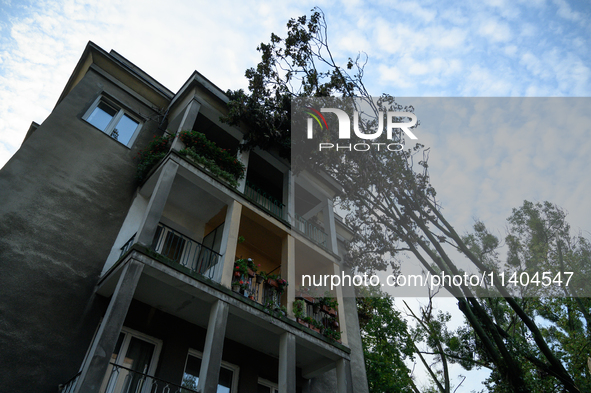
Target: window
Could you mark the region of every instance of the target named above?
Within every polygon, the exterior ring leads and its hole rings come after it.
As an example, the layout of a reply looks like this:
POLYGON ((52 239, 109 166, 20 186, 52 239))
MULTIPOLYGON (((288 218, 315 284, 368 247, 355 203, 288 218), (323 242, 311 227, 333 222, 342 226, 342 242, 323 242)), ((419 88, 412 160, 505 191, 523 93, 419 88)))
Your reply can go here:
POLYGON ((258 380, 257 389, 257 393, 278 393, 278 385, 265 379, 259 378, 258 380))
MULTIPOLYGON (((198 385, 201 363, 202 353, 194 350, 189 350, 182 382, 182 387, 196 391, 198 385)), ((223 361, 220 370, 217 391, 217 393, 237 393, 237 388, 239 367, 237 366, 223 361)))
POLYGON ((123 328, 120 334, 114 351, 100 389, 101 393, 129 392, 148 393, 153 380, 149 375, 152 375, 155 370, 161 346, 161 341, 127 328, 123 328))
POLYGON ((140 122, 134 118, 128 113, 104 97, 99 97, 93 104, 84 116, 83 119, 116 140, 127 146, 131 145, 136 135, 140 128, 140 122))

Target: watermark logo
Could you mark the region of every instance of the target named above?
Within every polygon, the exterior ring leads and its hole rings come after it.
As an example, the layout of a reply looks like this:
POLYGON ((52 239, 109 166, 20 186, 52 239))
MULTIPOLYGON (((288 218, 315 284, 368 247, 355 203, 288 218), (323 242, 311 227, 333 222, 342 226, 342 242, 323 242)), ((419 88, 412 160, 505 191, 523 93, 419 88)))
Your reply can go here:
MULTIPOLYGON (((365 133, 360 130, 359 123, 359 112, 354 110, 353 117, 353 130, 356 136, 363 140, 375 140, 383 135, 385 122, 386 138, 391 142, 394 137, 394 130, 399 129, 411 139, 414 140, 418 139, 416 135, 410 129, 417 124, 417 118, 412 112, 405 112, 387 111, 385 115, 383 111, 379 111, 378 118, 378 125, 375 132, 365 133), (399 121, 408 117, 411 121, 399 121)), ((321 130, 328 129, 328 125, 326 120, 322 113, 331 113, 337 116, 338 124, 338 137, 340 141, 351 139, 351 123, 349 115, 343 110, 334 108, 321 108, 319 111, 311 107, 307 107, 305 113, 311 116, 307 121, 307 139, 312 139, 314 135, 314 119, 319 126, 321 130)), ((373 146, 379 151, 382 146, 384 150, 395 151, 400 151, 404 149, 404 145, 400 143, 363 143, 339 145, 338 143, 323 142, 319 144, 319 150, 327 149, 365 151, 370 150, 373 146)))
MULTIPOLYGON (((306 107, 309 111, 304 112, 306 113, 313 117, 319 125, 322 131, 323 127, 324 129, 322 122, 321 124, 320 120, 321 118, 326 128, 328 131, 328 126, 326 120, 322 114, 318 111, 315 109, 311 107, 306 107)), ((313 136, 312 131, 312 119, 308 118, 308 139, 312 139, 313 136)))

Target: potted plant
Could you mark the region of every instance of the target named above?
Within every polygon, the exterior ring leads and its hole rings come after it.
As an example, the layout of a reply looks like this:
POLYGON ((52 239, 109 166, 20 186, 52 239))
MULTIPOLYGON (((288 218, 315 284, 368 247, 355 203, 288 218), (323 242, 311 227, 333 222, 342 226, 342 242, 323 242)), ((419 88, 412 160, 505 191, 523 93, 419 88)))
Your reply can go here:
POLYGON ((309 328, 318 333, 320 333, 323 327, 322 323, 313 318, 309 317, 306 317, 304 320, 309 323, 309 328))
POLYGON ((257 284, 260 284, 264 282, 267 278, 267 274, 265 272, 261 271, 256 276, 256 280, 257 284))
POLYGON ((288 285, 288 284, 287 280, 283 279, 280 276, 278 279, 277 277, 277 282, 278 286, 276 290, 279 294, 282 294, 285 290, 285 289, 288 285))
POLYGON ((323 297, 321 302, 323 311, 333 317, 337 315, 336 308, 337 310, 338 304, 336 298, 332 297, 329 292, 326 292, 324 297, 323 297))
POLYGON ((299 300, 295 300, 293 303, 293 311, 294 315, 296 318, 297 322, 298 322, 302 324, 307 324, 302 320, 305 318, 306 314, 306 306, 304 301, 300 299, 299 300))
POLYGON ((320 327, 317 325, 320 323, 311 317, 307 316, 306 317, 302 319, 307 323, 309 328, 319 333, 320 333, 320 327))
POLYGON ((275 309, 278 313, 284 316, 287 316, 287 308, 284 306, 277 306, 275 309))
POLYGON ((335 329, 339 327, 339 324, 337 320, 335 319, 337 318, 331 318, 330 321, 331 324, 335 329))
POLYGON ((269 285, 275 288, 276 292, 280 293, 279 294, 283 293, 288 284, 287 280, 281 278, 281 277, 282 276, 278 275, 271 274, 266 276, 268 285, 269 285))
POLYGON ((267 274, 267 281, 266 279, 267 284, 275 288, 278 288, 278 285, 277 280, 278 276, 273 274, 269 274, 268 276, 267 274))
POLYGON ((237 277, 243 276, 247 275, 248 268, 246 262, 246 260, 242 259, 237 259, 234 263, 234 275, 237 277))
POLYGON ((328 338, 333 340, 336 341, 340 342, 341 338, 341 332, 337 330, 334 330, 330 328, 325 328, 323 332, 323 335, 328 338))
POLYGON ((255 275, 258 269, 259 266, 260 268, 260 264, 255 266, 254 262, 251 258, 247 258, 246 260, 247 270, 248 275, 252 278, 253 277, 255 277, 255 275))
POLYGON ((239 289, 239 293, 243 294, 244 296, 248 296, 248 295, 250 288, 250 284, 248 281, 244 280, 240 280, 239 282, 238 280, 239 289))
POLYGON ((237 278, 236 271, 241 275, 239 276, 244 276, 248 275, 250 278, 255 277, 255 273, 257 272, 259 265, 255 265, 253 260, 250 258, 244 259, 239 257, 234 263, 234 273, 237 278))

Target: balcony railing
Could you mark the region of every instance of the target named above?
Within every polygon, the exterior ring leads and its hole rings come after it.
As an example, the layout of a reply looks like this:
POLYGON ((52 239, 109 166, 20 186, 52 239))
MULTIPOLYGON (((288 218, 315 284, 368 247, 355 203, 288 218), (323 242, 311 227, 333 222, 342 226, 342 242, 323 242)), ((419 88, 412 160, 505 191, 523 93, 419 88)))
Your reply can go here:
POLYGON ((80 374, 80 372, 77 373, 77 374, 64 384, 59 384, 58 389, 59 393, 73 393, 76 387, 80 374))
POLYGON ((243 281, 242 287, 233 283, 233 289, 237 292, 266 307, 273 310, 280 307, 280 296, 274 288, 266 282, 263 281, 261 276, 250 277, 247 275, 236 278, 235 282, 243 281), (260 282, 256 282, 258 277, 260 282))
POLYGON ((299 215, 295 213, 295 229, 303 234, 311 240, 319 245, 326 248, 327 244, 328 234, 322 229, 314 224, 313 224, 299 215))
POLYGON ((108 381, 101 391, 101 393, 191 393, 196 392, 192 386, 188 387, 172 383, 129 368, 111 363, 110 366, 112 367, 108 381))
POLYGON ((133 244, 135 240, 136 234, 134 234, 121 248, 120 257, 121 257, 130 249, 133 244))
POLYGON ((221 255, 217 252, 207 247, 200 243, 185 236, 163 224, 159 224, 152 245, 152 249, 156 252, 191 270, 192 271, 213 280, 219 280, 217 269, 221 269, 221 255))
POLYGON ((285 205, 277 200, 247 181, 244 192, 245 196, 252 201, 256 203, 262 207, 273 215, 280 219, 284 219, 284 209, 285 205))

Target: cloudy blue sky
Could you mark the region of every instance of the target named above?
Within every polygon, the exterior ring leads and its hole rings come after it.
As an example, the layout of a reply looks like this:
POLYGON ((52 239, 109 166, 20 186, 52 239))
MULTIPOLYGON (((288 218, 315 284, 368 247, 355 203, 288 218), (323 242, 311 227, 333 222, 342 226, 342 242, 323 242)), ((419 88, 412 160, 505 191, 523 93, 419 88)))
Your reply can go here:
POLYGON ((373 94, 385 92, 398 96, 589 96, 591 89, 590 69, 591 3, 582 1, 550 0, 506 1, 492 0, 469 3, 447 1, 361 1, 329 2, 285 1, 280 6, 269 1, 147 1, 127 0, 81 1, 77 0, 53 1, 0 0, 0 165, 4 164, 19 146, 31 121, 42 122, 53 106, 87 41, 91 40, 106 50, 115 49, 175 92, 194 69, 198 70, 223 89, 245 87, 244 70, 257 62, 256 45, 267 41, 271 32, 283 32, 288 18, 306 13, 315 5, 321 6, 327 15, 331 45, 335 54, 343 59, 364 50, 369 56, 365 81, 373 94))
MULTIPOLYGON (((257 44, 268 41, 271 31, 283 36, 287 19, 305 14, 317 4, 326 12, 331 49, 341 62, 363 50, 369 57, 364 80, 371 94, 388 93, 397 97, 587 97, 591 96, 591 2, 559 0, 489 0, 474 2, 440 1, 284 1, 232 1, 170 0, 34 1, 0 0, 0 168, 19 147, 32 120, 41 123, 51 110, 89 39, 108 51, 114 49, 173 91, 177 90, 195 69, 223 89, 246 87, 244 70, 258 62, 257 44)), ((421 141, 431 147, 431 173, 448 218, 464 233, 478 216, 503 235, 504 220, 523 199, 554 202, 568 209, 574 228, 588 232, 591 228, 590 184, 588 178, 591 124, 586 112, 589 100, 565 101, 542 104, 546 106, 527 121, 506 119, 506 112, 490 113, 476 105, 464 111, 455 109, 446 114, 460 117, 455 128, 452 121, 439 128, 431 102, 417 107, 417 115, 424 121, 418 132, 421 141), (560 107, 561 117, 551 116, 560 107)), ((479 387, 476 381, 457 392, 479 387)))

